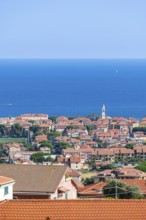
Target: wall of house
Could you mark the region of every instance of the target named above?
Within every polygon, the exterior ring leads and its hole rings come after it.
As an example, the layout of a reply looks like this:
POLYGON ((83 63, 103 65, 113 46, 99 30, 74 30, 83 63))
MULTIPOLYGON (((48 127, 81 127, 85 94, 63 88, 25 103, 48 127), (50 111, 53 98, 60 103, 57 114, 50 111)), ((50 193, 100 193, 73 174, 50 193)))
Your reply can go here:
POLYGON ((76 199, 77 197, 77 191, 73 184, 72 183, 71 179, 72 179, 71 177, 65 178, 65 176, 64 176, 61 181, 55 192, 56 193, 51 194, 51 199, 61 199, 59 200, 66 199, 76 199), (62 186, 70 191, 66 192, 67 193, 62 193, 58 194, 58 190, 61 186, 62 188, 62 186))
POLYGON ((14 183, 10 183, 8 184, 0 185, 0 201, 5 200, 9 200, 13 199, 13 187, 14 183), (6 195, 5 192, 5 187, 8 187, 8 192, 6 195))
POLYGON ((71 169, 78 170, 82 168, 83 166, 83 164, 81 163, 71 163, 70 165, 71 169))

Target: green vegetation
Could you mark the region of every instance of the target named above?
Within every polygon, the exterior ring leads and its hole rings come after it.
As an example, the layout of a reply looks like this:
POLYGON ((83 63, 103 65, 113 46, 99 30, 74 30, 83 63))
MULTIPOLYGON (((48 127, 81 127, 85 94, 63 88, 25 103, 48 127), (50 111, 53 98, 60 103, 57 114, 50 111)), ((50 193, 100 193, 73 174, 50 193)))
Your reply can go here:
POLYGON ((51 120, 52 120, 52 122, 56 123, 57 117, 56 116, 52 116, 48 118, 51 120))
POLYGON ((77 117, 69 116, 68 115, 68 120, 72 120, 76 118, 77 117))
POLYGON ((146 161, 142 161, 139 165, 135 167, 137 169, 141 171, 146 172, 146 161))
POLYGON ((41 144, 40 147, 46 147, 50 148, 51 153, 52 152, 53 146, 49 141, 43 141, 39 144, 41 144))
POLYGON ((20 138, 25 137, 23 138, 27 137, 27 133, 25 129, 20 125, 18 123, 13 125, 9 128, 11 129, 9 129, 4 125, 0 125, 0 137, 6 137, 4 136, 15 138, 20 138))
POLYGON ((103 187, 103 191, 107 198, 108 197, 122 199, 138 199, 143 198, 143 196, 141 192, 137 186, 136 185, 134 186, 129 185, 120 181, 114 180, 110 180, 107 185, 103 187))
POLYGON ((65 128, 68 129, 78 129, 78 126, 69 125, 65 128))
POLYGON ((32 131, 34 136, 40 135, 43 134, 39 126, 38 125, 34 125, 30 127, 30 131, 32 131))
POLYGON ((48 140, 52 142, 53 140, 54 142, 55 138, 61 136, 61 133, 59 132, 54 131, 53 133, 53 131, 49 133, 48 136, 48 140))
POLYGON ((98 148, 104 148, 104 143, 100 141, 96 141, 98 145, 98 148))
POLYGON ((88 115, 87 114, 87 118, 92 119, 90 120, 95 121, 101 118, 101 116, 99 114, 91 113, 88 115))
POLYGON ((135 144, 131 143, 129 143, 125 145, 125 148, 129 149, 133 149, 135 144))
POLYGON ((26 139, 24 138, 0 138, 0 144, 3 144, 15 142, 22 143, 26 142, 26 139))
POLYGON ((134 165, 140 161, 140 159, 133 157, 131 157, 129 161, 131 163, 133 164, 131 165, 134 165))
POLYGON ((116 129, 120 129, 120 125, 114 125, 115 130, 116 129))
POLYGON ((15 124, 11 126, 10 133, 9 132, 10 136, 11 137, 18 138, 23 137, 27 137, 27 133, 24 128, 20 125, 19 124, 15 124))
POLYGON ((49 162, 53 162, 54 160, 48 155, 50 154, 40 152, 32 154, 30 159, 34 162, 36 163, 49 162))
POLYGON ((1 124, 0 125, 0 136, 4 136, 8 134, 8 130, 6 126, 1 124))
POLYGON ((60 142, 55 145, 56 153, 61 153, 62 151, 62 149, 73 148, 73 146, 68 143, 64 142, 60 142))
POLYGON ((95 128, 93 124, 87 124, 86 127, 89 133, 90 134, 93 129, 94 131, 94 127, 95 128))
POLYGON ((27 122, 30 122, 28 123, 35 124, 35 121, 33 120, 31 120, 27 122))
POLYGON ((106 165, 101 165, 100 170, 101 171, 108 169, 112 169, 111 170, 115 168, 114 164, 108 164, 106 165))
POLYGON ((84 178, 86 179, 82 178, 82 182, 84 185, 93 184, 94 182, 94 177, 90 177, 92 178, 84 178))
POLYGON ((96 165, 95 158, 92 159, 92 160, 88 162, 90 169, 91 170, 96 170, 96 165))
POLYGON ((135 129, 134 127, 132 131, 135 132, 139 131, 142 132, 146 133, 146 127, 135 127, 135 129))

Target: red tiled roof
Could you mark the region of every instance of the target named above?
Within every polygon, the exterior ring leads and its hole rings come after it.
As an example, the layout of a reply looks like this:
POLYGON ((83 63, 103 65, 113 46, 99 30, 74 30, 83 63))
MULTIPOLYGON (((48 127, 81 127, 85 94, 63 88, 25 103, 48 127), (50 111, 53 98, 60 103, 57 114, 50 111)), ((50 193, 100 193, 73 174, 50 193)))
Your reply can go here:
POLYGON ((69 167, 66 173, 66 175, 71 175, 73 177, 80 177, 81 175, 76 171, 70 168, 69 167))
POLYGON ((0 203, 0 219, 3 220, 43 220, 89 220, 87 219, 94 220, 111 220, 115 219, 122 220, 146 220, 146 200, 64 200, 60 201, 54 200, 55 201, 47 200, 13 200, 11 201, 7 201, 0 203))
POLYGON ((146 177, 146 173, 137 169, 136 169, 133 167, 124 167, 120 168, 116 171, 119 171, 118 174, 119 177, 124 177, 122 176, 127 177, 138 177, 136 178, 146 177))
POLYGON ((80 194, 87 194, 85 195, 89 194, 89 195, 94 193, 95 195, 96 193, 99 194, 99 191, 102 190, 103 187, 107 185, 107 182, 102 182, 102 181, 97 183, 86 185, 83 189, 83 187, 78 190, 80 194))
POLYGON ((146 180, 142 179, 122 179, 124 180, 119 180, 121 181, 132 186, 137 185, 135 186, 139 186, 138 187, 141 191, 142 193, 146 194, 146 180))
POLYGON ((12 182, 13 182, 15 181, 11 178, 6 177, 2 176, 0 176, 0 185, 6 184, 12 182))
POLYGON ((77 157, 73 156, 75 157, 70 157, 70 162, 73 163, 80 163, 81 161, 80 157, 75 156, 77 157))
POLYGON ((106 155, 114 155, 114 152, 112 150, 108 149, 98 149, 97 155, 98 154, 99 155, 103 155, 101 156, 106 155))

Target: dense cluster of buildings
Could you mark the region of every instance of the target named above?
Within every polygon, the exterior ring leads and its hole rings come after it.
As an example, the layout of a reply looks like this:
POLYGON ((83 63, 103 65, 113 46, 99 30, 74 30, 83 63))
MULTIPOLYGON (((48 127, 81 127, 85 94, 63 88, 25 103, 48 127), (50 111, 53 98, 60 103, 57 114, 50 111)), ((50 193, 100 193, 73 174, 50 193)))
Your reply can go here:
MULTIPOLYGON (((140 121, 134 118, 128 118, 116 117, 112 118, 110 117, 106 117, 105 108, 103 104, 102 112, 102 116, 97 120, 87 117, 89 118, 82 117, 70 118, 62 116, 58 117, 53 121, 45 114, 25 114, 18 117, 12 118, 0 118, 0 124, 6 126, 9 130, 9 127, 17 123, 23 127, 28 133, 28 138, 35 147, 35 150, 45 153, 51 153, 49 147, 45 146, 41 146, 41 142, 49 140, 46 134, 52 131, 58 132, 60 135, 56 137, 53 143, 53 146, 61 142, 67 143, 72 147, 65 149, 63 149, 59 156, 57 154, 57 163, 66 163, 75 168, 76 169, 80 169, 86 167, 86 163, 94 158, 98 161, 109 161, 113 162, 119 160, 126 159, 129 163, 131 158, 140 159, 146 159, 146 150, 145 146, 146 138, 146 133, 143 131, 137 131, 133 132, 133 128, 138 127, 146 127, 146 118, 144 118, 140 121), (35 136, 34 140, 31 138, 33 134, 30 130, 30 126, 38 126, 42 134, 35 136), (133 149, 127 149, 126 146, 128 143, 133 143, 133 149)), ((37 153, 32 151, 28 151, 23 145, 22 143, 17 143, 8 143, 3 146, 6 151, 9 155, 14 163, 24 163, 31 164, 30 158, 32 154, 37 153)), ((54 156, 56 154, 54 146, 53 152, 54 156)))
MULTIPOLYGON (((127 205, 134 211, 136 203, 140 208, 136 212, 137 214, 143 205, 144 214, 141 214, 141 219, 145 219, 146 205, 144 200, 135 203, 134 201, 111 202, 102 200, 105 196, 102 188, 107 185, 109 179, 116 179, 132 186, 137 185, 146 198, 146 173, 136 169, 132 163, 134 161, 137 163, 146 159, 146 133, 144 129, 146 126, 146 117, 139 121, 134 118, 112 117, 106 117, 105 107, 103 104, 101 117, 77 117, 73 118, 64 116, 48 118, 47 114, 26 114, 13 118, 0 118, 0 124, 9 130, 13 125, 18 124, 26 131, 27 136, 24 141, 33 147, 33 150, 26 147, 25 142, 6 142, 1 144, 1 148, 5 154, 1 156, 0 173, 0 219, 11 219, 14 213, 6 214, 6 209, 13 210, 24 219, 35 219, 35 213, 42 219, 74 219, 82 219, 83 215, 85 219, 114 219, 112 213, 110 206, 114 207, 115 212, 114 217, 119 218, 119 213, 126 211, 127 215, 123 219, 131 219, 130 208, 127 212, 127 205), (83 171, 91 171, 93 164, 96 171, 96 175, 94 175, 94 183, 85 185, 81 181, 83 171), (33 154, 42 153, 45 159, 49 156, 54 161, 45 161, 38 163, 31 159, 33 154), (19 207, 24 207, 31 216, 25 217, 23 211, 19 207), (55 207, 59 207, 64 210, 68 210, 68 214, 64 211, 61 216, 59 212, 55 207), (116 168, 106 168, 101 171, 101 167, 105 167, 112 164, 116 164, 116 168), (35 136, 32 127, 36 127, 39 131, 35 136), (105 206, 108 214, 103 218, 105 206), (54 134, 53 139, 49 139, 49 134, 54 134), (84 199, 96 199, 101 201, 89 200, 81 200, 84 199), (52 150, 50 147, 47 143, 52 144, 52 150), (72 208, 76 213, 72 213, 72 208), (49 200, 60 200, 58 201, 51 201, 49 200), (44 209, 44 213, 40 211, 44 209), (57 150, 60 146, 60 151, 57 150)), ((6 139, 11 137, 4 135, 0 133, 1 138, 6 139)), ((15 220, 19 219, 16 215, 15 220)))

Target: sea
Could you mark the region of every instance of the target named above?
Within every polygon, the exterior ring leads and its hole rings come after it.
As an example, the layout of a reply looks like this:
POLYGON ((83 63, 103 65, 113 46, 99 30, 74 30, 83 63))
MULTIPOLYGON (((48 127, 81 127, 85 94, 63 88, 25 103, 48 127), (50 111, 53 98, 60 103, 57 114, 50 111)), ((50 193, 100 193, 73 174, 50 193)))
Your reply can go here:
POLYGON ((101 115, 101 109, 103 104, 105 104, 107 116, 133 117, 140 119, 146 115, 146 60, 121 60, 83 59, 28 59, 10 59, 0 59, 0 117, 18 116, 25 113, 45 113, 51 116, 59 116, 63 115, 68 116, 86 116, 90 114, 96 114, 101 115))

